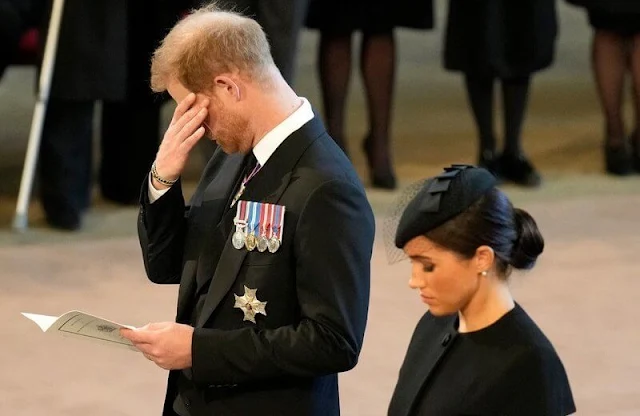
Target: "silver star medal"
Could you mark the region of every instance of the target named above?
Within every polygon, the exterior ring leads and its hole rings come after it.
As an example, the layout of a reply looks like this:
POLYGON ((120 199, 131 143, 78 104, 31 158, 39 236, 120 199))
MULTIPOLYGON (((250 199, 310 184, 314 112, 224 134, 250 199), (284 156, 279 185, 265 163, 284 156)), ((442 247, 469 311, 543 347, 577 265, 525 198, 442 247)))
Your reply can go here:
POLYGON ((234 293, 235 301, 234 308, 238 308, 243 311, 244 315, 243 321, 250 321, 255 324, 256 323, 255 316, 257 314, 267 315, 266 310, 265 310, 267 302, 262 302, 257 299, 256 295, 257 289, 250 289, 244 285, 244 296, 239 296, 234 293))

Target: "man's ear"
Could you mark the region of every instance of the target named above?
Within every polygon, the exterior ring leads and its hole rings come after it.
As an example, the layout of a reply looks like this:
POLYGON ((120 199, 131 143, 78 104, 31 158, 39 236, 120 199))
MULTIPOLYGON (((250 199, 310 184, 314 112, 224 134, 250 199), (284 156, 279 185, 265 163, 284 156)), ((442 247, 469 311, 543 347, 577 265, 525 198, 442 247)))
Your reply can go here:
POLYGON ((240 100, 241 96, 241 90, 239 85, 232 78, 227 75, 219 75, 214 79, 214 83, 217 91, 221 94, 226 96, 226 98, 231 98, 235 100, 240 100))

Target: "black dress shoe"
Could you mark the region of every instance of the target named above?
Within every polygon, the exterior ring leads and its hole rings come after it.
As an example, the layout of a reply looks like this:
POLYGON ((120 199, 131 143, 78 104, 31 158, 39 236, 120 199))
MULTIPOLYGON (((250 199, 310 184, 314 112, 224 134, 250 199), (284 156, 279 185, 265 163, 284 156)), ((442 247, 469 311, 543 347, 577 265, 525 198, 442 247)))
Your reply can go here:
POLYGON ((620 176, 625 176, 631 174, 633 169, 632 156, 630 153, 627 143, 623 142, 622 144, 613 146, 608 144, 604 145, 605 166, 606 172, 613 175, 620 176))
POLYGON ((375 188, 390 190, 397 188, 397 182, 391 166, 387 166, 386 168, 377 168, 373 166, 372 151, 371 147, 372 145, 369 135, 363 141, 363 149, 365 153, 370 173, 371 185, 375 188))
POLYGON ((60 230, 65 231, 78 231, 81 227, 81 220, 80 216, 76 215, 68 214, 63 215, 46 216, 46 221, 50 227, 60 230))
POLYGON ((534 188, 540 186, 542 182, 542 179, 540 175, 528 159, 523 155, 516 155, 504 154, 499 158, 500 174, 502 178, 521 186, 534 188))
POLYGON ((371 183, 373 187, 381 189, 392 190, 396 188, 397 182, 395 176, 391 173, 384 174, 380 175, 373 173, 371 179, 371 183))

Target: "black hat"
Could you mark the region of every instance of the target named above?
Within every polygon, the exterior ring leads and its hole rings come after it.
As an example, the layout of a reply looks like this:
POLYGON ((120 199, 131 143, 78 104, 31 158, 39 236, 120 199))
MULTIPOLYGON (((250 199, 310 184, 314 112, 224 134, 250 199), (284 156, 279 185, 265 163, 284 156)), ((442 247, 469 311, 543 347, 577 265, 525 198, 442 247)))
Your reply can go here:
POLYGON ((427 180, 417 194, 411 201, 403 212, 396 231, 395 242, 396 247, 402 249, 411 239, 424 234, 437 227, 461 213, 495 186, 497 182, 495 177, 488 170, 469 165, 454 164, 450 167, 445 168, 443 173, 427 180))

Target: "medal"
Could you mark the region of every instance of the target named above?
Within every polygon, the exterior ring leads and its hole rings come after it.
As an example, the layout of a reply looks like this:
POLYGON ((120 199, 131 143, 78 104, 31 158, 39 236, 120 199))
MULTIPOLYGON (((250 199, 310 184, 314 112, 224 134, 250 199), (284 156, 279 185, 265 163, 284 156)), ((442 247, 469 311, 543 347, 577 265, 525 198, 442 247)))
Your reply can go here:
POLYGON ((262 302, 257 299, 257 289, 250 289, 246 286, 244 286, 244 296, 239 296, 234 293, 235 302, 234 307, 240 309, 244 314, 243 321, 249 321, 255 324, 256 322, 255 318, 256 314, 261 314, 267 317, 266 308, 267 302, 262 302))
POLYGON ((245 245, 248 251, 252 251, 256 248, 257 244, 257 240, 255 236, 253 234, 249 234, 246 236, 245 245))
POLYGON ((255 235, 255 231, 259 226, 259 221, 260 215, 258 211, 261 204, 254 202, 247 201, 248 210, 250 213, 248 224, 248 233, 245 240, 245 245, 248 251, 252 251, 256 249, 257 245, 257 239, 255 235))
POLYGON ((237 249, 242 249, 240 248, 244 247, 245 241, 245 234, 241 231, 235 231, 232 237, 232 243, 233 247, 237 249))
POLYGON ((274 253, 278 251, 282 243, 283 225, 285 210, 285 206, 276 205, 271 218, 270 224, 272 224, 270 235, 268 242, 268 249, 270 253, 274 253))
POLYGON ((257 240, 257 248, 260 253, 265 252, 268 248, 268 240, 266 236, 267 231, 270 227, 270 224, 265 224, 270 218, 271 211, 273 210, 273 204, 264 204, 262 208, 261 216, 260 221, 260 235, 257 240))
POLYGON ((247 201, 241 201, 238 206, 237 211, 236 218, 234 218, 234 222, 236 226, 236 230, 233 234, 232 239, 232 244, 234 248, 239 249, 243 249, 245 242, 245 229, 247 225, 247 220, 246 220, 248 212, 246 208, 247 208, 247 201))
POLYGON ((275 237, 271 237, 268 241, 268 249, 270 253, 275 253, 280 247, 280 241, 275 237))
POLYGON ((257 248, 260 253, 265 252, 268 248, 268 241, 265 236, 259 236, 257 240, 257 248))

